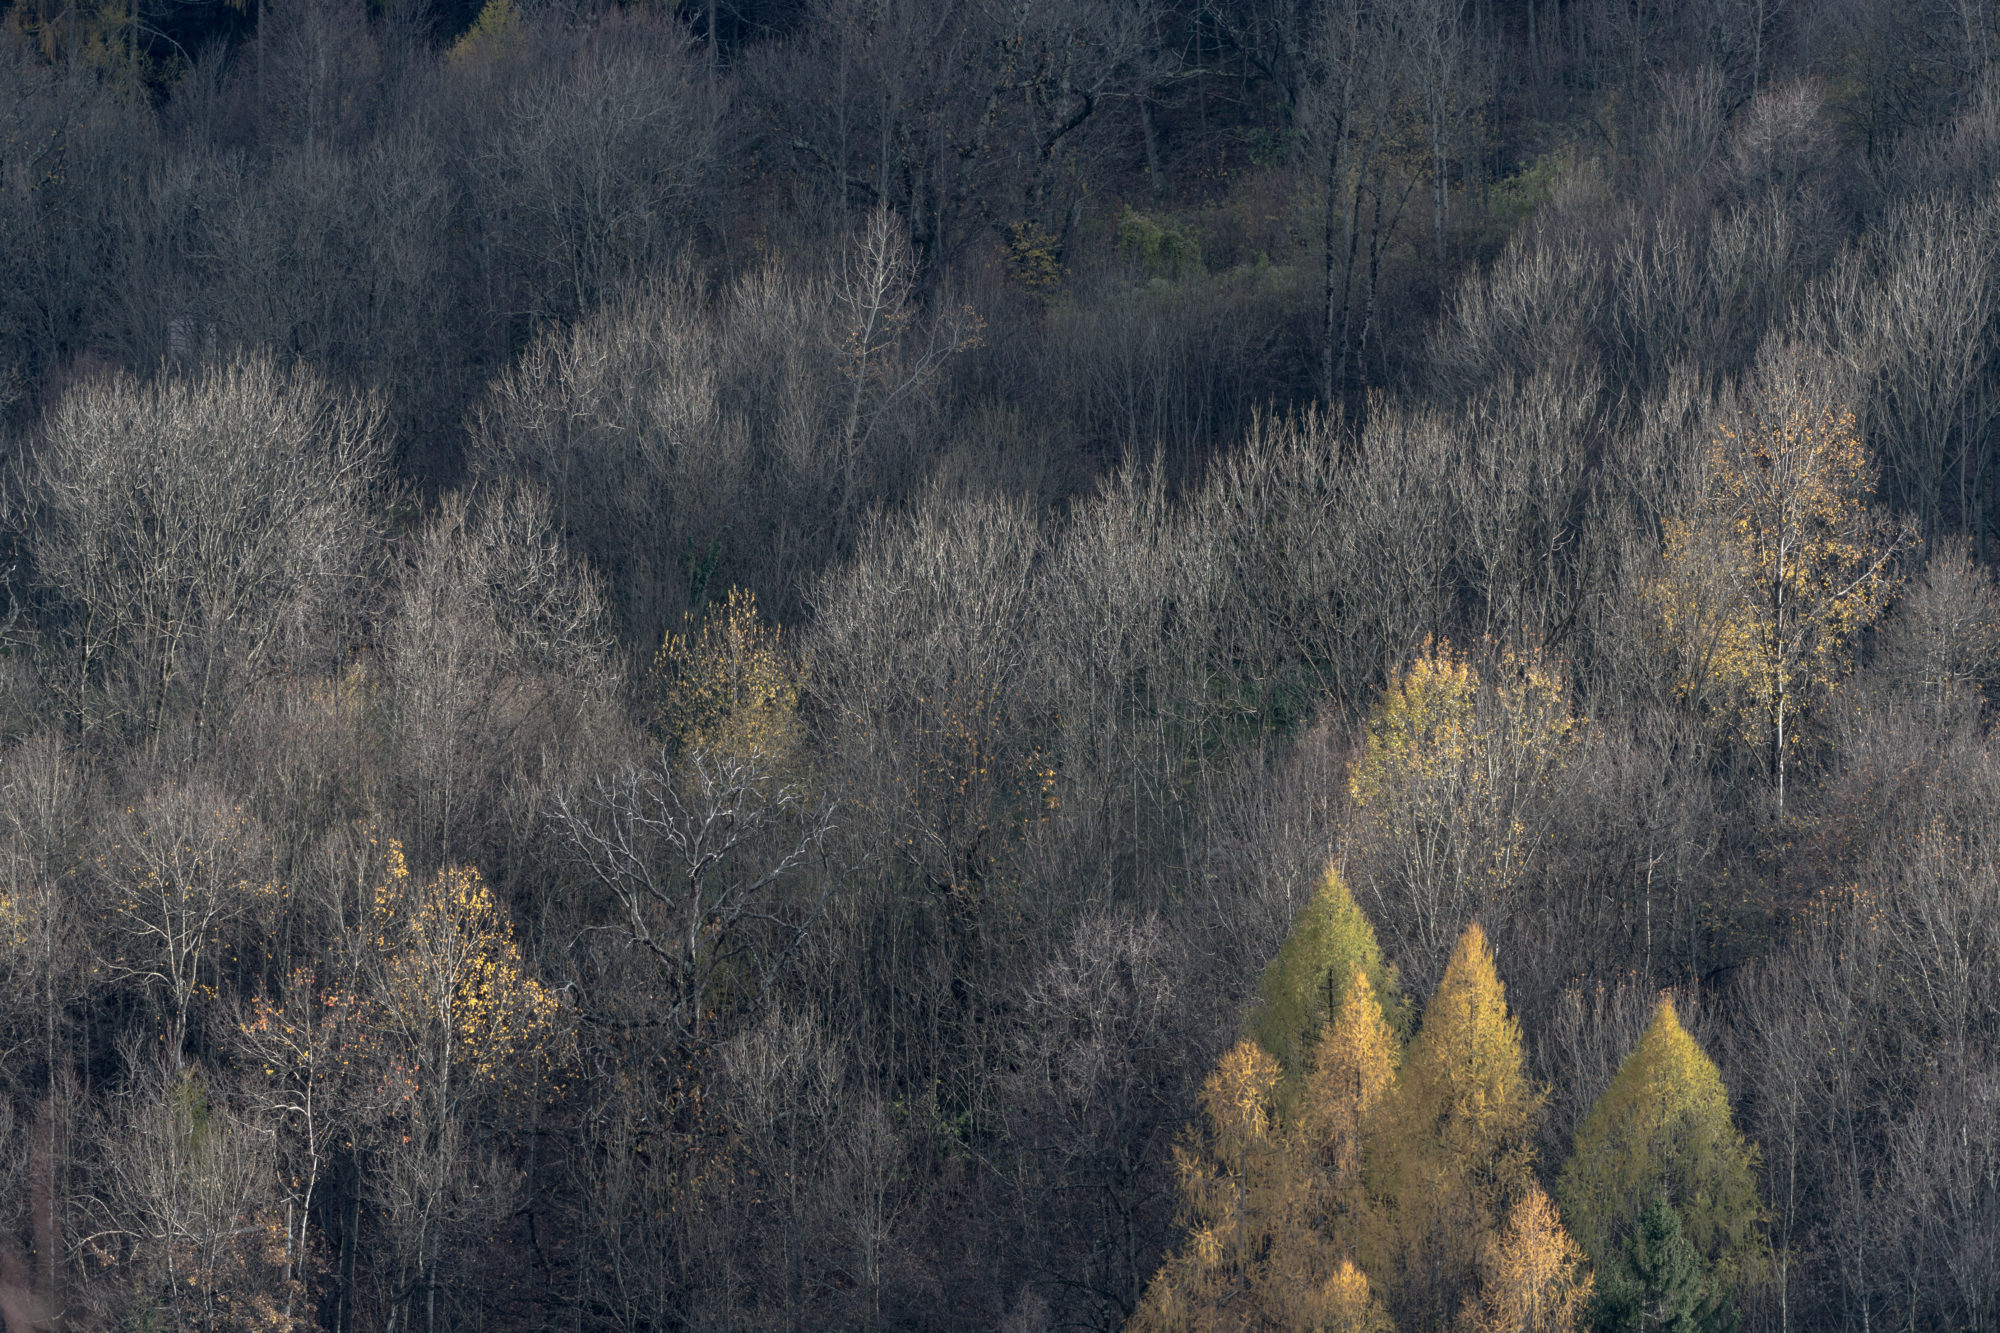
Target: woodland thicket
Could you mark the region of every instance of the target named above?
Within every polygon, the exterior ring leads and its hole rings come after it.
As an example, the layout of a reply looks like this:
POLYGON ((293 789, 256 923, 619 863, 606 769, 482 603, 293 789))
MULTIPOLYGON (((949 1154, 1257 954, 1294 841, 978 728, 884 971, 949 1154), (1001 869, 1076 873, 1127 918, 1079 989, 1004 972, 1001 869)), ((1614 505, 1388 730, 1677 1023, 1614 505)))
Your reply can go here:
POLYGON ((0 0, 0 1320, 12 1329, 709 1329, 1988 1330, 2000 1325, 2000 786, 1990 691, 1999 685, 2000 9, 1988 0, 654 0, 0 0))

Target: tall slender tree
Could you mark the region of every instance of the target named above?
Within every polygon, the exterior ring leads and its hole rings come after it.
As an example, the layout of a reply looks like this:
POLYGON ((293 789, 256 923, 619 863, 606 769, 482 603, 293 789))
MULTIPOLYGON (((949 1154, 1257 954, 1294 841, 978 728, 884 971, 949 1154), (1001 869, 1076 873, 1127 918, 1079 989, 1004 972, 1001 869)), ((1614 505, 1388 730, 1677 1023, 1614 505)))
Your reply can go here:
POLYGON ((1377 1214, 1363 1244, 1362 1263, 1390 1286, 1389 1306, 1401 1327, 1413 1330, 1445 1329, 1480 1286, 1480 1261, 1507 1217, 1532 1188, 1533 1135, 1545 1097, 1524 1072, 1521 1032, 1506 1006, 1505 993, 1483 930, 1476 923, 1465 930, 1429 1005, 1393 1092, 1382 1100, 1369 1120, 1364 1173, 1377 1214))
POLYGON ((1328 865, 1313 898, 1300 913, 1291 932, 1260 980, 1260 1002, 1251 1017, 1251 1032, 1262 1047, 1281 1062, 1290 1076, 1304 1073, 1314 1042, 1343 1014, 1351 988, 1365 977, 1376 1011, 1397 1028, 1406 1020, 1395 967, 1385 962, 1373 928, 1336 866, 1328 865))

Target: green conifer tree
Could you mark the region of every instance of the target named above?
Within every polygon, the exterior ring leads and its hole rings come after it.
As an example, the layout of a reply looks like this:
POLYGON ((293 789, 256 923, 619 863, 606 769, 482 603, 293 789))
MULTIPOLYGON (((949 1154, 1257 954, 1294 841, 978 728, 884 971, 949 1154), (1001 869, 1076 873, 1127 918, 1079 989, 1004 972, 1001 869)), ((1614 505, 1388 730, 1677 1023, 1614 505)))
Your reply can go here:
POLYGON ((1656 1194, 1627 1237, 1621 1253, 1604 1265, 1591 1323, 1602 1333, 1732 1333, 1739 1321, 1734 1304, 1704 1276, 1701 1256, 1687 1239, 1679 1214, 1662 1193, 1656 1194))

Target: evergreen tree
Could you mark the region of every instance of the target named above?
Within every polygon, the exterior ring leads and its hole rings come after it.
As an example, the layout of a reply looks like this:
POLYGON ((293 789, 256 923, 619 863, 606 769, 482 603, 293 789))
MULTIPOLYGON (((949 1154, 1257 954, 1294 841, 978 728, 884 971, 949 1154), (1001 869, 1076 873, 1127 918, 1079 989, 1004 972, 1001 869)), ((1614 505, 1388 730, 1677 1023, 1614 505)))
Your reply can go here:
POLYGON ((1365 1171, 1372 1216, 1363 1231, 1362 1260, 1375 1274, 1390 1278, 1390 1308, 1404 1328, 1413 1330, 1444 1329, 1478 1288, 1480 1261, 1501 1223, 1532 1188, 1532 1137, 1544 1097, 1524 1075, 1520 1027, 1507 1011, 1505 996, 1484 931, 1476 924, 1465 929, 1393 1089, 1369 1119, 1365 1171))
POLYGON ((1704 1277, 1701 1257, 1686 1237, 1679 1214, 1663 1194, 1656 1194, 1629 1234, 1621 1253, 1603 1267, 1601 1289, 1591 1317, 1601 1333, 1732 1333, 1739 1321, 1732 1303, 1704 1277))
POLYGON ((1261 1001, 1251 1016, 1251 1032, 1261 1046, 1282 1063, 1288 1075, 1296 1077, 1305 1069, 1314 1041, 1341 1014, 1346 993, 1357 977, 1367 977, 1376 1002, 1392 1028, 1400 1032, 1406 1020, 1395 969, 1385 962, 1373 928, 1338 870, 1329 865, 1311 902, 1300 913, 1291 932, 1260 980, 1261 1001))
MULTIPOLYGON (((1585 1120, 1558 1182, 1558 1197, 1575 1234, 1593 1260, 1608 1269, 1628 1251, 1627 1240, 1657 1199, 1669 1200, 1679 1230, 1721 1297, 1739 1292, 1762 1272, 1764 1248, 1759 1226, 1763 1213, 1754 1182, 1756 1152, 1736 1131, 1718 1069, 1680 1023, 1671 1000, 1663 997, 1651 1024, 1585 1120)), ((1667 1243, 1658 1237, 1644 1243, 1656 1247, 1667 1243)))

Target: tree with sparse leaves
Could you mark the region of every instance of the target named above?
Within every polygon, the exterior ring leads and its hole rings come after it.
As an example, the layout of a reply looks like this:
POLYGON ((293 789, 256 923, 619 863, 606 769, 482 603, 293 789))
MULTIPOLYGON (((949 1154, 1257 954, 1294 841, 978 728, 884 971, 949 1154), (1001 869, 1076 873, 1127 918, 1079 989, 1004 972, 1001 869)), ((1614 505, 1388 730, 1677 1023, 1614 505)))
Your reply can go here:
POLYGON ((1763 396, 1738 423, 1720 428, 1706 453, 1702 483, 1690 511, 1667 522, 1661 575, 1649 591, 1658 629, 1676 662, 1682 694, 1710 704, 1747 742, 1763 749, 1781 813, 1785 802, 1788 757, 1797 745, 1800 716, 1848 673, 1856 637, 1878 618, 1895 586, 1890 561, 1913 539, 1908 524, 1899 527, 1870 504, 1875 466, 1850 411, 1827 404, 1799 366, 1782 358, 1767 362, 1758 389, 1763 396))
POLYGON ((1553 664, 1534 657, 1504 656, 1489 676, 1448 645, 1428 645, 1389 686, 1367 720, 1365 747, 1347 785, 1356 810, 1349 851, 1358 886, 1375 911, 1415 987, 1432 983, 1462 929, 1478 916, 1505 914, 1539 850, 1556 783, 1579 732, 1565 683, 1553 664))
POLYGON ((400 1259, 398 1306, 405 1317, 435 1328, 444 1236, 456 1221, 492 1214, 507 1198, 474 1174, 471 1112, 479 1099, 501 1087, 529 1087, 538 1063, 552 1057, 559 1001, 528 969, 507 913, 476 868, 452 865, 425 879, 410 871, 400 845, 391 840, 370 904, 369 927, 380 1021, 394 1046, 389 1069, 409 1086, 398 1117, 402 1150, 388 1153, 378 1185, 388 1205, 400 1259))

